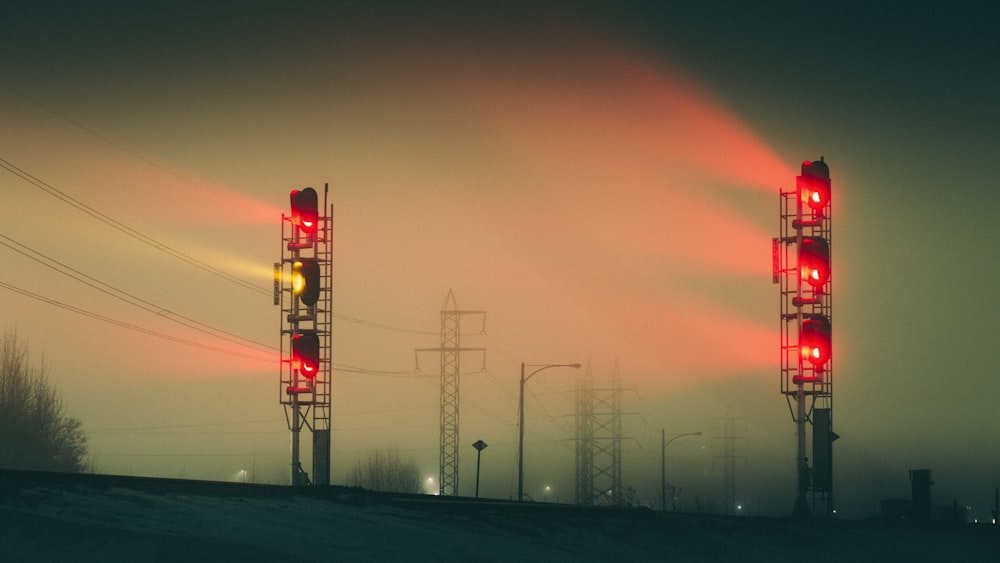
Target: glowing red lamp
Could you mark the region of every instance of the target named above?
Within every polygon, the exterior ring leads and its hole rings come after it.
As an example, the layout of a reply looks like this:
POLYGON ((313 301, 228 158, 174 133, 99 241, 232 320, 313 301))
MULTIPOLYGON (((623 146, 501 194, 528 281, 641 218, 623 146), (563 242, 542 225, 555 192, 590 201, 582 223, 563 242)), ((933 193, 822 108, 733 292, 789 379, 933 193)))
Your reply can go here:
POLYGON ((820 237, 805 237, 802 241, 799 251, 799 267, 801 274, 801 279, 809 284, 817 291, 821 290, 830 278, 830 255, 829 246, 826 240, 820 237))
POLYGON ((813 210, 814 214, 822 216, 826 207, 830 204, 831 190, 831 180, 829 174, 829 168, 822 159, 818 161, 803 161, 801 168, 801 175, 797 177, 797 188, 802 203, 806 205, 813 210))
POLYGON ((309 235, 315 234, 317 230, 319 217, 318 210, 318 197, 316 192, 312 187, 308 187, 302 190, 293 190, 290 192, 291 210, 291 221, 295 225, 303 232, 309 235))
POLYGON ((304 331, 294 335, 292 339, 292 351, 293 367, 297 369, 306 379, 313 379, 319 371, 320 365, 320 345, 318 336, 315 331, 304 331))
POLYGON ((800 336, 800 347, 803 358, 809 361, 816 371, 822 371, 825 365, 830 359, 832 352, 832 331, 830 322, 826 316, 818 315, 803 321, 800 336))

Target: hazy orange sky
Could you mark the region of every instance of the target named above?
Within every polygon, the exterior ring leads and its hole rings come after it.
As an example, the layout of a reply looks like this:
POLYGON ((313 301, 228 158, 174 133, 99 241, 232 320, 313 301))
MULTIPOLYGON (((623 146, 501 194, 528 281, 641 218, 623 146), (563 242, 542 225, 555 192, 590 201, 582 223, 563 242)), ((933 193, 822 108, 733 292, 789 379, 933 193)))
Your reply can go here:
MULTIPOLYGON (((624 482, 645 499, 658 495, 660 431, 705 433, 670 445, 671 473, 687 502, 721 497, 721 419, 729 413, 740 420, 738 495, 762 513, 786 514, 794 491, 794 426, 778 387, 778 290, 770 282, 770 238, 778 234, 778 190, 792 188, 801 160, 825 157, 833 176, 834 400, 836 495, 848 516, 875 514, 880 498, 908 496, 908 469, 931 468, 938 502, 958 501, 985 515, 995 487, 996 381, 996 269, 987 246, 996 238, 995 148, 998 41, 985 22, 996 21, 997 8, 966 4, 793 4, 748 8, 739 3, 547 3, 545 8, 474 3, 219 3, 135 7, 116 3, 72 7, 9 3, 0 9, 0 239, 2 323, 43 359, 71 414, 83 420, 96 468, 111 473, 235 480, 243 468, 270 482, 287 478, 289 436, 278 400, 279 315, 270 298, 271 264, 280 258, 280 220, 291 189, 328 184, 334 225, 334 322, 333 481, 341 484, 358 458, 385 446, 414 456, 426 476, 438 476, 438 358, 422 354, 418 374, 413 349, 438 346, 439 312, 450 289, 463 309, 486 310, 486 335, 472 329, 462 342, 488 351, 463 357, 461 493, 473 494, 476 439, 491 445, 483 453, 483 496, 514 495, 518 364, 585 362, 600 385, 618 364, 626 390, 624 482), (145 312, 29 259, 31 249, 152 304, 145 312), (241 280, 244 286, 204 272, 80 210, 80 205, 241 280), (171 321, 183 316, 264 346, 240 346, 171 321), (200 348, 112 324, 109 320, 210 347, 200 348), (89 311, 87 317, 45 300, 89 311)), ((573 500, 573 384, 582 371, 550 370, 530 381, 526 413, 526 491, 573 500)))

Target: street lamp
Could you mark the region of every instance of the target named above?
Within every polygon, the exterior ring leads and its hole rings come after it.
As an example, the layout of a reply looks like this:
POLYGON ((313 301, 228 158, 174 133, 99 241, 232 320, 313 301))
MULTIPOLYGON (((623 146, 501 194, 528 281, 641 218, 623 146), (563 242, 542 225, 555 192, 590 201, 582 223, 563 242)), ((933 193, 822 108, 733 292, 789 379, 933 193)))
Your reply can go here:
POLYGON ((519 398, 519 431, 518 454, 518 501, 523 501, 523 457, 524 435, 524 395, 525 383, 533 376, 544 369, 559 367, 570 367, 576 369, 581 367, 581 363, 569 364, 534 364, 528 365, 521 363, 519 398), (525 371, 525 367, 538 367, 536 369, 526 376, 525 371))
POLYGON ((489 446, 482 440, 478 440, 472 445, 477 451, 477 466, 476 481, 475 498, 478 499, 479 497, 480 471, 481 454, 482 450, 489 446))
POLYGON ((702 432, 675 434, 668 442, 666 439, 665 429, 661 429, 661 510, 666 511, 666 490, 665 467, 665 457, 666 447, 673 441, 681 437, 688 436, 698 436, 702 435, 702 432))

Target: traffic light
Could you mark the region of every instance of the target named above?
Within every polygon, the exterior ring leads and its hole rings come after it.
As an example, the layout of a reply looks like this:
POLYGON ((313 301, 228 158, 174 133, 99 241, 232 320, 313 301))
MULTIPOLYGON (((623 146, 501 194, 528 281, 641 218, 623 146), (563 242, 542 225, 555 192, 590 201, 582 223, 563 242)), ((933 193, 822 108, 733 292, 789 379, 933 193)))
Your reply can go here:
POLYGON ((801 166, 801 175, 797 177, 797 189, 802 202, 813 210, 815 215, 823 216, 825 208, 829 205, 831 194, 831 183, 828 166, 822 159, 818 161, 804 161, 801 166))
POLYGON ((832 331, 830 321, 824 315, 815 315, 803 321, 799 337, 802 356, 812 364, 815 371, 820 372, 824 370, 824 366, 830 359, 832 351, 831 339, 832 331))
POLYGON ((801 244, 798 259, 802 281, 809 283, 815 291, 820 291, 830 278, 830 254, 828 242, 823 237, 803 237, 801 244))
POLYGON ((292 339, 292 349, 293 367, 297 369, 304 377, 310 380, 314 378, 319 371, 320 365, 320 348, 319 337, 315 331, 303 331, 294 335, 292 339))
POLYGON ((302 190, 292 190, 290 193, 291 209, 292 213, 291 219, 293 224, 308 235, 313 235, 317 231, 319 215, 318 210, 318 197, 316 192, 312 187, 308 187, 302 190))
POLYGON ((299 297, 304 305, 308 306, 312 306, 316 304, 319 298, 320 292, 320 267, 317 259, 307 258, 303 258, 294 262, 292 266, 292 291, 295 296, 299 297))

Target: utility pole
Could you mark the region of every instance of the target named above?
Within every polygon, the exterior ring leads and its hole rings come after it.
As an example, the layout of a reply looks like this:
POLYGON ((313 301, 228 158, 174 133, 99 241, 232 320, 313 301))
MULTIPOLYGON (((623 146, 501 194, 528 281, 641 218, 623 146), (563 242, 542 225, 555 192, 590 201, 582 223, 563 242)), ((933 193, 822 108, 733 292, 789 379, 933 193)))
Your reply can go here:
POLYGON ((666 437, 665 429, 661 429, 661 510, 666 511, 667 495, 666 466, 666 447, 675 440, 682 437, 689 436, 701 436, 702 432, 671 434, 671 439, 667 442, 666 437))
POLYGON ((529 379, 539 372, 549 368, 564 367, 570 367, 576 369, 580 368, 581 364, 577 363, 573 364, 528 364, 522 363, 520 370, 519 395, 519 422, 518 427, 519 431, 518 448, 518 501, 523 501, 523 491, 524 473, 523 469, 524 431, 524 424, 525 420, 524 409, 524 397, 525 385, 529 379), (526 375, 525 367, 538 367, 526 375))
POLYGON ((482 440, 478 440, 472 445, 477 451, 477 462, 476 481, 475 498, 478 499, 479 497, 480 471, 481 463, 481 454, 484 449, 489 446, 482 440))

